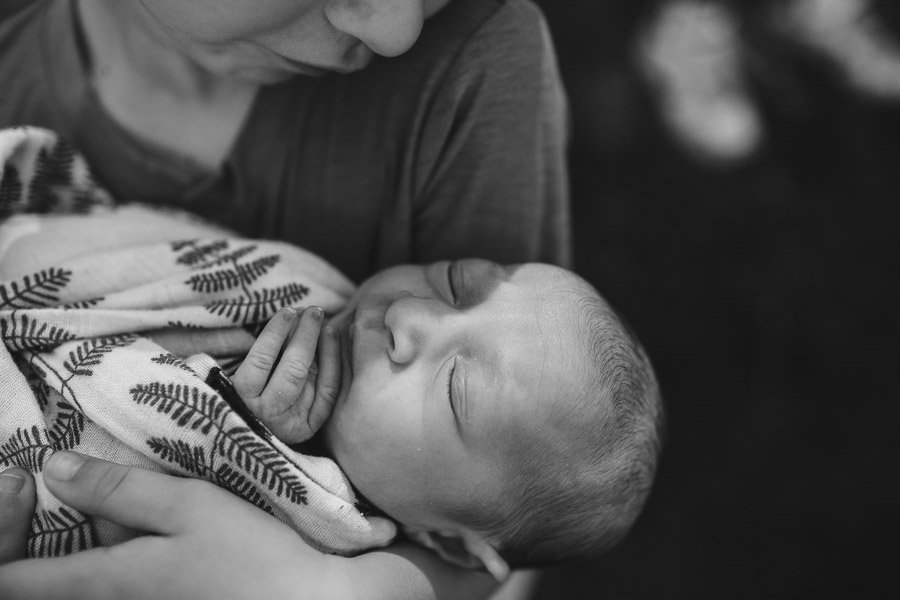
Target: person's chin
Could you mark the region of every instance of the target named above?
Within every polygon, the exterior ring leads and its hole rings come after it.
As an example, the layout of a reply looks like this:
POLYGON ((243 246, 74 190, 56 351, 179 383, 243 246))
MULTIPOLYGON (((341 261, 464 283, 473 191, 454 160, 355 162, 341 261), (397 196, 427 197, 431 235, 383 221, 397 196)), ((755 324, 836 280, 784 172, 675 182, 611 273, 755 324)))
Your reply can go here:
POLYGON ((252 84, 263 86, 279 84, 297 75, 297 73, 280 69, 279 68, 259 68, 248 68, 235 71, 230 74, 233 79, 237 79, 252 84))

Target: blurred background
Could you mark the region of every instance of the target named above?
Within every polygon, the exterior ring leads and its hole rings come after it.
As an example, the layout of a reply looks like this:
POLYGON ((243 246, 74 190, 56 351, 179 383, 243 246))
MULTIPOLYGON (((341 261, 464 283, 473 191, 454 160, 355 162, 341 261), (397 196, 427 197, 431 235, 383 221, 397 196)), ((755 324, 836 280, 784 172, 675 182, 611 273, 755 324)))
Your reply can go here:
POLYGON ((553 32, 573 114, 571 160, 576 236, 575 269, 597 286, 628 319, 648 349, 660 378, 669 415, 669 434, 657 483, 645 512, 627 540, 600 561, 555 568, 540 582, 539 599, 856 598, 868 593, 895 594, 900 583, 895 512, 900 505, 896 460, 900 455, 897 353, 900 201, 900 2, 849 0, 652 1, 648 0, 540 0, 553 32))

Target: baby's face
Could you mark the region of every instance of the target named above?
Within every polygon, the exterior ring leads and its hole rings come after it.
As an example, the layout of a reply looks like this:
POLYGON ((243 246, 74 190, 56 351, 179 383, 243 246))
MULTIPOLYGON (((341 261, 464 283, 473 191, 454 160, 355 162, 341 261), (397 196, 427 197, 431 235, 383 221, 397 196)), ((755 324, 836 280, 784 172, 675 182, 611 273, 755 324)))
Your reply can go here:
POLYGON ((347 72, 363 68, 375 54, 394 56, 406 51, 417 39, 424 21, 445 6, 448 0, 143 0, 141 5, 182 50, 211 72, 264 84, 278 81, 296 74, 317 75, 328 71, 347 72))
POLYGON ((561 395, 576 378, 572 362, 573 312, 553 291, 563 271, 555 267, 533 264, 509 267, 478 259, 419 266, 401 266, 381 273, 364 283, 348 307, 331 322, 341 333, 344 366, 340 396, 324 431, 327 446, 356 487, 374 504, 405 525, 432 530, 446 529, 455 525, 447 516, 449 507, 495 502, 508 472, 528 449, 528 440, 547 435, 555 427, 549 399, 561 395))

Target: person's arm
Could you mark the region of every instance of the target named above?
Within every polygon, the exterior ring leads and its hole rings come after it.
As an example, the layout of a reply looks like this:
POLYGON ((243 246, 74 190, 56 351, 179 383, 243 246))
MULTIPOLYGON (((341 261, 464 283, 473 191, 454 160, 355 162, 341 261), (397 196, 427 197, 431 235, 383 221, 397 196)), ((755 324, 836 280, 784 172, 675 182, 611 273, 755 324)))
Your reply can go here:
MULTIPOLYGON (((218 600, 254 598, 314 598, 319 599, 390 598, 431 599, 455 597, 484 597, 494 585, 487 575, 454 569, 421 549, 403 546, 352 558, 325 555, 307 545, 297 534, 270 515, 205 481, 177 478, 60 451, 45 464, 44 480, 50 490, 67 504, 85 512, 152 534, 112 547, 94 549, 59 558, 16 561, 0 566, 0 598, 53 600, 58 599, 133 599, 169 597, 218 600)), ((23 495, 0 499, 0 563, 24 556, 25 528, 15 524, 28 523, 33 505, 33 484, 28 480, 23 495)))
POLYGON ((386 549, 369 552, 353 559, 356 582, 355 590, 359 598, 391 600, 402 598, 429 600, 477 600, 485 598, 497 589, 498 584, 489 574, 458 568, 439 558, 433 553, 419 546, 404 542, 393 545, 386 549))
POLYGON ((549 32, 536 6, 524 1, 499 2, 500 8, 466 43, 433 96, 417 151, 414 258, 415 263, 474 255, 506 264, 537 261, 569 266, 571 255, 571 232, 566 152, 569 124, 566 101, 549 32))

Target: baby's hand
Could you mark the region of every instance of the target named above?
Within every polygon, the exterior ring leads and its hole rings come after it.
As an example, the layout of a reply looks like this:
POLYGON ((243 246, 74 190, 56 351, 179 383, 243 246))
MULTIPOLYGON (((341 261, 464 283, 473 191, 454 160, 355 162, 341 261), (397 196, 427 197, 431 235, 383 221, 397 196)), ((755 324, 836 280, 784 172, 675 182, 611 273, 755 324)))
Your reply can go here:
POLYGON ((338 339, 335 330, 329 326, 322 330, 323 313, 320 307, 309 307, 302 312, 295 330, 291 334, 298 310, 288 307, 279 311, 267 324, 232 379, 236 390, 256 416, 280 439, 287 443, 298 443, 310 439, 326 421, 332 410, 340 388, 341 364, 338 339), (314 361, 318 344, 318 361, 314 361))

